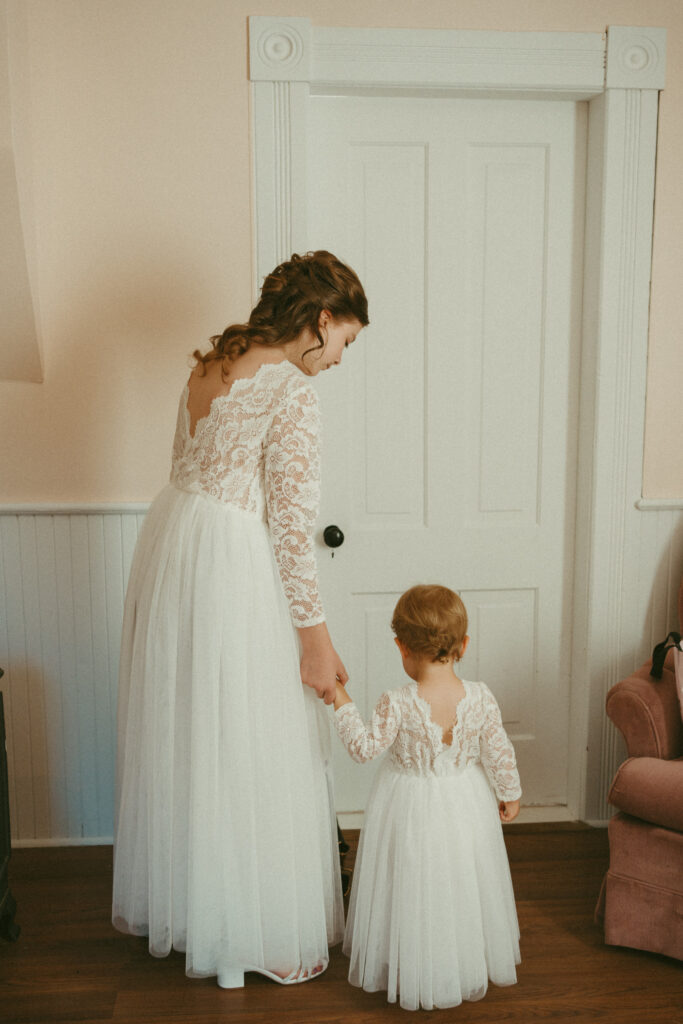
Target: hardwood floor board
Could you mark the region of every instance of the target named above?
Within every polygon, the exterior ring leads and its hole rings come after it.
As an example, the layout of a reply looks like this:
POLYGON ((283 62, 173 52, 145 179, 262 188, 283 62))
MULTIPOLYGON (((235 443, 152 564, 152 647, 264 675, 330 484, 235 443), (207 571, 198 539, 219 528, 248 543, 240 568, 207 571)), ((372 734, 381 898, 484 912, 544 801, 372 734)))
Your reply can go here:
POLYGON ((62 919, 46 908, 46 920, 34 924, 28 914, 28 910, 22 903, 21 908, 21 918, 17 915, 17 921, 22 929, 22 937, 25 942, 34 942, 40 945, 41 949, 48 949, 56 943, 55 935, 59 934, 61 942, 66 941, 74 945, 94 943, 106 943, 112 939, 112 927, 108 917, 102 918, 101 913, 97 917, 73 913, 71 920, 67 920, 68 911, 63 911, 66 918, 62 919))
MULTIPOLYGON (((113 1020, 118 1024, 124 1021, 135 1020, 145 1024, 156 1024, 160 1021, 204 1023, 229 1016, 230 1021, 239 1024, 269 1020, 269 1010, 280 1024, 315 1024, 348 1021, 358 1000, 346 979, 346 967, 336 978, 328 971, 324 977, 306 985, 281 987, 257 975, 247 975, 245 989, 231 991, 220 990, 213 979, 191 983, 191 987, 180 990, 146 992, 142 1003, 139 992, 121 991, 116 1004, 113 1020), (150 1016, 144 1014, 144 1004, 149 1000, 150 1016)), ((382 994, 378 1004, 384 1009, 386 1001, 382 994)), ((363 1006, 365 994, 361 994, 359 1006, 363 1006)))
POLYGON ((85 877, 79 881, 69 878, 48 878, 28 879, 12 875, 12 889, 20 908, 17 913, 17 919, 22 927, 23 942, 33 941, 38 942, 46 949, 58 934, 61 940, 77 943, 112 940, 112 930, 110 916, 111 892, 111 874, 106 868, 104 877, 85 877), (59 889, 59 900, 53 899, 57 885, 59 889))
POLYGON ((577 958, 567 958, 557 963, 531 956, 524 959, 518 970, 518 983, 515 990, 516 996, 532 999, 547 999, 549 990, 553 995, 582 993, 584 997, 593 996, 617 1001, 632 992, 634 1002, 639 1005, 648 1004, 654 997, 666 999, 668 1004, 683 1010, 683 984, 669 961, 660 971, 657 966, 644 960, 633 966, 616 958, 611 964, 601 958, 593 966, 577 958))
POLYGON ((82 992, 61 987, 57 989, 44 991, 39 989, 35 982, 31 992, 14 991, 2 989, 2 1002, 0 1006, 0 1021, 15 1024, 78 1024, 85 1020, 92 1019, 99 1023, 111 1020, 117 996, 116 990, 111 984, 107 987, 103 986, 97 991, 82 992))
POLYGON ((53 983, 57 986, 66 982, 68 986, 80 989, 101 987, 103 976, 109 977, 114 973, 120 973, 125 963, 125 954, 115 939, 107 944, 89 942, 69 946, 69 966, 65 966, 64 946, 37 950, 33 956, 31 944, 24 947, 24 955, 20 957, 3 957, 0 978, 4 976, 11 977, 12 986, 31 985, 35 982, 36 970, 40 973, 41 985, 48 987, 53 983))
POLYGON ((79 882, 89 879, 101 880, 109 869, 110 875, 113 864, 113 851, 111 845, 94 846, 30 847, 14 850, 10 865, 10 870, 13 881, 25 880, 35 882, 39 879, 63 879, 72 878, 79 882))
MULTIPOLYGON (((411 1013, 407 1019, 418 1024, 502 1024, 584 1024, 683 1024, 683 1017, 677 1013, 673 1017, 670 1009, 654 1010, 644 1018, 640 1010, 631 1013, 628 1009, 622 1011, 614 1008, 605 1012, 591 1008, 567 1011, 554 1009, 547 1005, 538 1007, 507 1007, 484 1017, 475 1016, 478 1004, 468 1004, 455 1008, 411 1013)), ((227 1006, 210 1014, 190 1015, 182 1017, 182 1024, 248 1024, 356 1024, 380 1024, 406 1021, 406 1013, 397 1006, 384 1005, 376 1010, 365 1008, 339 1014, 327 1012, 324 1016, 311 1017, 307 1015, 281 1015, 275 1008, 270 1015, 259 1012, 235 1016, 227 1006)), ((150 1016, 115 1017, 116 1024, 159 1024, 162 1019, 152 1011, 150 1016)), ((102 1024, 99 1018, 79 1020, 78 1024, 102 1024)))
POLYGON ((420 1017, 416 1014, 415 1019, 452 1021, 456 1024, 533 1024, 610 1024, 683 1024, 683 1017, 670 1007, 654 1008, 645 1013, 640 1008, 632 1009, 624 1005, 599 1006, 593 1003, 582 1002, 580 998, 564 1003, 552 996, 543 1001, 531 1002, 515 1002, 511 1000, 504 1006, 497 1008, 485 1004, 490 1000, 488 994, 481 1004, 468 1004, 453 1011, 437 1011, 440 1015, 420 1017))

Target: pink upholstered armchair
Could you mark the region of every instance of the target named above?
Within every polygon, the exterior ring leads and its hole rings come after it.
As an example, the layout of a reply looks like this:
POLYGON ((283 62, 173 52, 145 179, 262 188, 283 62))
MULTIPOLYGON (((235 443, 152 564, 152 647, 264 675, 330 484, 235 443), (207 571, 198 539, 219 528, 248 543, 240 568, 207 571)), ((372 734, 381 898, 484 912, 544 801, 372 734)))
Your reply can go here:
MULTIPOLYGON (((609 795, 609 802, 620 810, 609 823, 610 867, 604 880, 595 919, 604 920, 605 940, 608 944, 647 950, 683 960, 683 726, 673 665, 673 652, 669 652, 660 681, 650 678, 651 661, 610 689, 607 698, 607 714, 624 736, 629 756, 617 771, 609 795)), ((683 580, 679 592, 679 620, 683 621, 683 580)))

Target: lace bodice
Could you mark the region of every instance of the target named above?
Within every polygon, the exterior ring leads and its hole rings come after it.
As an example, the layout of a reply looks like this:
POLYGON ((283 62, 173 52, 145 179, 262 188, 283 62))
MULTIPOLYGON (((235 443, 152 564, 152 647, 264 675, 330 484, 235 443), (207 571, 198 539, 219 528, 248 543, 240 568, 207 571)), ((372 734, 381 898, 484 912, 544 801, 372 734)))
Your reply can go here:
POLYGON ((361 763, 371 759, 388 749, 389 764, 394 770, 420 776, 442 776, 480 762, 499 800, 514 800, 520 797, 521 791, 514 750, 503 726, 499 707, 489 688, 481 682, 464 682, 465 694, 457 706, 457 720, 453 728, 453 740, 449 745, 443 744, 443 730, 431 717, 430 705, 419 695, 417 685, 412 683, 400 689, 384 693, 375 708, 370 725, 365 725, 354 702, 343 705, 335 714, 335 724, 338 734, 352 758, 361 763))
POLYGON ((208 414, 197 422, 193 438, 190 433, 190 417, 187 407, 189 391, 187 384, 181 395, 172 457, 171 483, 179 489, 200 493, 222 504, 261 519, 268 524, 279 571, 296 627, 310 626, 325 620, 318 589, 317 570, 313 541, 313 530, 318 511, 320 470, 320 414, 317 393, 296 366, 286 361, 262 365, 253 377, 236 379, 227 395, 215 396, 208 414))

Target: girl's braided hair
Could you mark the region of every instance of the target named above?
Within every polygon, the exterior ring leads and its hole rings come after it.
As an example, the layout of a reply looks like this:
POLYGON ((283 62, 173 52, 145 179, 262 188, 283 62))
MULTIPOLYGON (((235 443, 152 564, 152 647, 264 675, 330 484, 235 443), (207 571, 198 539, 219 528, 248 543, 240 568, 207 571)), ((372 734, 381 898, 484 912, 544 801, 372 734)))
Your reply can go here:
POLYGON ((418 585, 411 588, 401 596, 395 608, 391 625, 396 636, 412 653, 429 658, 433 661, 446 662, 451 658, 460 659, 468 625, 466 609, 458 594, 444 586, 436 585, 418 585))
POLYGON ((325 346, 319 328, 319 318, 322 311, 327 310, 335 320, 357 320, 364 326, 369 323, 367 301, 362 285, 354 271, 325 249, 300 255, 296 254, 278 266, 265 278, 258 303, 252 311, 246 324, 231 324, 221 334, 211 337, 212 349, 203 356, 197 349, 193 354, 203 375, 207 363, 220 359, 225 373, 229 368, 229 364, 249 349, 253 343, 269 346, 273 346, 294 340, 308 328, 319 342, 303 354, 325 346))

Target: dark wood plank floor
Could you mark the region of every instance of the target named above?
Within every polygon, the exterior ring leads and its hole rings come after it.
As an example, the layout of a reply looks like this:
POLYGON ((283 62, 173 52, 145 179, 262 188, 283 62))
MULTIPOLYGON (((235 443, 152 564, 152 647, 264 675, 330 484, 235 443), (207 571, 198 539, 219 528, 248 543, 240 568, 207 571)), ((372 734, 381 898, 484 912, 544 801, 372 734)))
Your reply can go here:
MULTIPOLYGON (((593 910, 607 861, 607 832, 580 826, 512 826, 505 829, 521 925, 523 958, 516 987, 499 989, 492 986, 484 1000, 448 1010, 409 1013, 386 1003, 383 993, 370 995, 347 985, 347 960, 336 948, 328 972, 310 984, 283 988, 253 973, 242 990, 221 991, 213 980, 186 979, 181 953, 159 961, 149 956, 145 940, 118 934, 109 923, 111 848, 19 849, 10 862, 11 885, 19 905, 17 920, 23 931, 15 944, 0 943, 0 1020, 5 1024, 100 1024, 111 1021, 117 1024, 210 1024, 227 1021, 244 1024, 276 1021, 281 1024, 370 1024, 397 1019, 482 1024, 553 1022, 557 1024, 683 1024, 683 965, 673 960, 631 950, 604 947, 600 929, 593 922, 593 910)), ((352 862, 357 834, 347 833, 353 845, 348 860, 352 862)))

